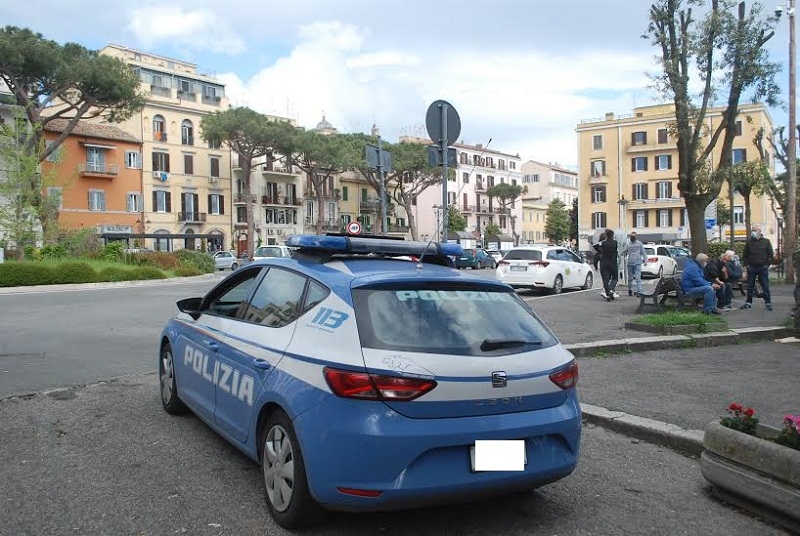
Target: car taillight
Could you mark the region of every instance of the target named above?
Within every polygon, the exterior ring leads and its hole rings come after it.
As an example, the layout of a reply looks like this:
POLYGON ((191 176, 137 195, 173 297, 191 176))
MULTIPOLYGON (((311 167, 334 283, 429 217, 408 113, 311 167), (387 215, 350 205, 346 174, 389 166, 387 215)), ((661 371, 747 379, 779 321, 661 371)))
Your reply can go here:
POLYGON ((656 257, 649 257, 647 260, 648 263, 654 263, 658 261, 658 258, 656 257))
POLYGON ((437 383, 432 380, 381 375, 341 370, 326 367, 323 371, 326 381, 333 392, 338 396, 346 398, 353 398, 367 400, 380 400, 409 401, 419 397, 435 388, 437 383))
POLYGON ((546 267, 550 264, 549 263, 548 261, 532 261, 528 263, 528 264, 532 266, 539 266, 546 267))
POLYGON ((549 378, 559 387, 565 390, 576 386, 578 381, 578 364, 573 360, 567 367, 549 375, 549 378))

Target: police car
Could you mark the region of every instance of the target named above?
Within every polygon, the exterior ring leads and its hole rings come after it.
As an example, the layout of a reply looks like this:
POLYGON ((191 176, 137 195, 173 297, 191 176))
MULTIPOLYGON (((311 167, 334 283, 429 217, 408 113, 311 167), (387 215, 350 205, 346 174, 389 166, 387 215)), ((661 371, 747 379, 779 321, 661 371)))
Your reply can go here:
POLYGON ((270 514, 284 528, 297 528, 313 523, 324 510, 387 510, 529 490, 572 474, 579 456, 581 415, 576 388, 578 369, 574 358, 556 339, 527 304, 506 284, 470 276, 453 268, 451 258, 461 256, 461 245, 343 236, 294 235, 286 241, 296 255, 255 261, 230 274, 206 295, 177 302, 179 312, 167 324, 160 339, 160 393, 164 409, 171 414, 192 412, 262 467, 270 514))

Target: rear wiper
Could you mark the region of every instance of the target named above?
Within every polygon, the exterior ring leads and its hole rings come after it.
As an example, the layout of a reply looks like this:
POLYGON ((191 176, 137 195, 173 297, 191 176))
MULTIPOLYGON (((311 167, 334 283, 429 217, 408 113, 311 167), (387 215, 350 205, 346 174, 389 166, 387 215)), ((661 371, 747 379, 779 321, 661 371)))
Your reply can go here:
POLYGON ((489 351, 504 348, 508 348, 529 345, 542 345, 541 341, 511 340, 501 340, 485 339, 480 346, 480 351, 489 351))

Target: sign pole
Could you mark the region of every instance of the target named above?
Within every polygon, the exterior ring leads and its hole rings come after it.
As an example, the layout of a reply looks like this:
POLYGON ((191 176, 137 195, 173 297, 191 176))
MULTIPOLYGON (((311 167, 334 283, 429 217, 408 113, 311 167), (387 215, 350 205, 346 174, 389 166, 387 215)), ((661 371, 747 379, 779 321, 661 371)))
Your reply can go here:
POLYGON ((379 193, 380 199, 380 212, 382 235, 386 235, 388 230, 387 214, 386 209, 386 199, 385 182, 383 166, 382 167, 383 158, 382 139, 380 135, 378 137, 378 155, 377 172, 380 183, 379 193))
POLYGON ((448 164, 447 151, 448 147, 447 124, 447 110, 448 106, 445 102, 440 105, 441 117, 441 123, 442 133, 440 141, 440 154, 443 160, 442 183, 442 243, 446 243, 448 236, 448 195, 447 188, 448 164))

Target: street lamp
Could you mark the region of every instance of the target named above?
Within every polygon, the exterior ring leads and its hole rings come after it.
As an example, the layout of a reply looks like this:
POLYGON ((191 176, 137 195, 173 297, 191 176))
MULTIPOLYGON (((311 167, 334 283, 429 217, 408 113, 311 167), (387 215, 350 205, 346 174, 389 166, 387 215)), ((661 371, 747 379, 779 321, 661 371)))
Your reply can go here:
MULTIPOLYGON (((620 208, 621 217, 620 215, 620 223, 622 228, 623 240, 627 233, 627 225, 626 218, 627 206, 630 201, 625 199, 624 195, 617 201, 620 208)), ((617 264, 619 264, 623 276, 622 279, 624 284, 628 285, 628 280, 627 263, 621 262, 617 264)), ((617 254, 621 256, 621 251, 617 254)))

